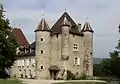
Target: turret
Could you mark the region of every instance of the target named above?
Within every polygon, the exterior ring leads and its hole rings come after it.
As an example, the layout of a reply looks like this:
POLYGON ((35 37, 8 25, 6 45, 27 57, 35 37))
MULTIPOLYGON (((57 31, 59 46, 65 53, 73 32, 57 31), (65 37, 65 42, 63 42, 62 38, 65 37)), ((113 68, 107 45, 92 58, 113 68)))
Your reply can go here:
POLYGON ((61 25, 62 29, 62 60, 67 60, 69 56, 69 33, 70 25, 68 19, 67 19, 65 14, 63 21, 61 25))
POLYGON ((39 24, 36 30, 35 31, 36 48, 35 54, 36 64, 36 78, 39 79, 44 79, 49 78, 49 71, 48 70, 49 66, 50 62, 49 64, 50 60, 49 61, 50 57, 50 43, 49 45, 50 41, 50 29, 46 21, 45 22, 45 18, 42 18, 42 19, 39 24))
POLYGON ((89 23, 90 22, 85 22, 85 23, 82 30, 81 31, 83 32, 84 36, 84 43, 85 49, 84 62, 84 67, 85 65, 84 69, 86 70, 84 70, 86 74, 86 75, 91 76, 93 75, 93 32, 94 32, 91 27, 89 23))

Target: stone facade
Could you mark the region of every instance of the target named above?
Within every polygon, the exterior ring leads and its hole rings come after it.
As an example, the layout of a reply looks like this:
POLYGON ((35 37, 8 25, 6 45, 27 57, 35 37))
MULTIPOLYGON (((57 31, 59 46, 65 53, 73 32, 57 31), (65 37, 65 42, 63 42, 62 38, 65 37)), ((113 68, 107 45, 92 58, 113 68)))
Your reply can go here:
POLYGON ((32 77, 34 77, 37 79, 51 79, 62 78, 66 79, 67 72, 68 70, 75 74, 77 73, 80 75, 84 73, 89 76, 92 76, 93 74, 93 35, 93 31, 89 23, 87 22, 86 21, 82 29, 80 24, 77 25, 68 14, 68 13, 65 12, 60 18, 53 26, 54 27, 50 28, 49 27, 45 19, 43 17, 39 24, 36 30, 35 31, 35 40, 34 44, 35 48, 35 56, 27 56, 29 57, 24 56, 18 59, 15 63, 15 64, 12 69, 13 74, 18 74, 15 76, 19 77, 22 72, 23 76, 24 78, 26 74, 28 79, 29 77, 30 79, 30 75, 29 71, 31 71, 32 77), (33 59, 34 61, 35 67, 34 67, 30 65, 27 68, 25 63, 25 67, 19 67, 18 67, 16 63, 17 61, 22 60, 27 60, 29 59, 33 59), (27 71, 28 69, 27 73, 25 73, 25 68, 27 71), (20 71, 21 68, 22 68, 21 72, 20 71))
POLYGON ((11 74, 13 77, 27 78, 35 78, 36 75, 35 70, 35 61, 34 56, 29 56, 31 57, 25 57, 19 58, 17 59, 12 67, 11 74))

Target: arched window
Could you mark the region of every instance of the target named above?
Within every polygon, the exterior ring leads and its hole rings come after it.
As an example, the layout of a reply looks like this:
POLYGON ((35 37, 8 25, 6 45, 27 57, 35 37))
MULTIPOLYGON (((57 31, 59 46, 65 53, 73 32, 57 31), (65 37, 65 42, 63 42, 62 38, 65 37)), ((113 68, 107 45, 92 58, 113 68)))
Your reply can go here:
POLYGON ((74 60, 74 65, 80 65, 80 58, 79 57, 75 57, 74 60))
POLYGON ((78 59, 79 58, 75 57, 74 62, 75 65, 77 65, 78 61, 78 59))

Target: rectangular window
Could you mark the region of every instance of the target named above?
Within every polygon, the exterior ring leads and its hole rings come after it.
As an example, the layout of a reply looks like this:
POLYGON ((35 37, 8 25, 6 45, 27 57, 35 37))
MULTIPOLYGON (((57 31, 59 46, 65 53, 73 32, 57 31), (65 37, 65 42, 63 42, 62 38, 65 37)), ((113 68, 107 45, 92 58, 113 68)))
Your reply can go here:
POLYGON ((29 59, 27 59, 26 62, 26 66, 29 66, 29 59))
POLYGON ((79 45, 78 44, 74 44, 73 47, 73 51, 78 51, 79 45))
POLYGON ((24 60, 22 60, 22 66, 24 66, 24 60))

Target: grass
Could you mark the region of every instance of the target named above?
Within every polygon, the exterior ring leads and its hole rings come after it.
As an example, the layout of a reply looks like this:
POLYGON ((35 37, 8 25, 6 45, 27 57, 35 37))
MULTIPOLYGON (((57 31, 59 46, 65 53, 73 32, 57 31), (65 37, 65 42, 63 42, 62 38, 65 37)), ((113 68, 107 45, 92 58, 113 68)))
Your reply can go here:
POLYGON ((107 82, 106 81, 94 80, 73 80, 69 81, 61 82, 51 83, 54 84, 107 84, 107 82))
POLYGON ((54 83, 57 84, 106 84, 104 83, 81 83, 69 82, 64 82, 62 83, 54 83))
POLYGON ((21 81, 20 81, 16 79, 0 79, 0 84, 22 84, 21 81))

